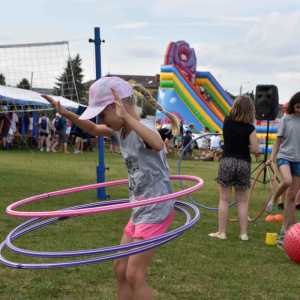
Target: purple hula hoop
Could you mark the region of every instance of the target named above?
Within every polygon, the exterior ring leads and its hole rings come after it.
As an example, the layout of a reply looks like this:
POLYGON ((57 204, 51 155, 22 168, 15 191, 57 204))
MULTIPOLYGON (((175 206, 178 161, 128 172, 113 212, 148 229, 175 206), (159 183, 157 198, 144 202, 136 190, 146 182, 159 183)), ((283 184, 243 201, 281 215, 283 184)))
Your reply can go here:
MULTIPOLYGON (((60 221, 66 219, 72 218, 77 216, 67 217, 56 217, 51 219, 41 218, 36 218, 28 221, 20 225, 10 232, 5 241, 0 246, 0 262, 6 265, 14 268, 29 269, 61 268, 66 267, 71 267, 97 263, 112 260, 142 252, 157 247, 174 239, 191 227, 196 224, 200 217, 200 213, 197 207, 192 204, 180 201, 176 201, 176 205, 184 206, 194 211, 195 217, 191 219, 190 213, 184 209, 177 206, 174 208, 186 216, 186 221, 184 225, 177 229, 159 236, 149 239, 134 243, 134 249, 130 250, 132 248, 132 244, 121 245, 97 249, 78 251, 56 252, 44 252, 24 250, 16 247, 11 244, 12 241, 34 230, 60 221), (40 257, 68 257, 90 255, 100 254, 124 250, 124 252, 88 259, 74 261, 57 263, 31 264, 22 264, 9 261, 2 257, 2 251, 6 247, 19 254, 40 257), (42 222, 35 224, 40 221, 42 222)), ((114 200, 83 205, 63 210, 74 210, 84 208, 88 208, 129 202, 129 200, 114 200)))

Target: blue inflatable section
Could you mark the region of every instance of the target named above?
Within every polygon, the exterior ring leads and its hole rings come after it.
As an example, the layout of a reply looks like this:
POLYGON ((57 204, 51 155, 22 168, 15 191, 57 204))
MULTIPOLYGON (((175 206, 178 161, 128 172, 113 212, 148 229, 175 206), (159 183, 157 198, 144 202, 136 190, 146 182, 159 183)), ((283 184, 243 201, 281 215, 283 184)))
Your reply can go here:
MULTIPOLYGON (((216 116, 202 101, 194 91, 189 85, 183 77, 173 65, 164 65, 162 66, 161 67, 161 72, 174 73, 181 83, 186 89, 197 103, 205 112, 211 119, 214 123, 222 129, 223 128, 223 124, 216 116)), ((163 103, 163 107, 168 111, 169 111, 168 107, 164 106, 166 105, 164 101, 162 101, 163 103)))
MULTIPOLYGON (((261 145, 260 147, 259 145, 259 149, 263 152, 261 153, 265 153, 266 147, 265 145, 261 145)), ((273 146, 272 145, 268 145, 268 154, 271 154, 272 152, 273 146)))
MULTIPOLYGON (((203 131, 203 126, 198 120, 191 112, 181 99, 174 89, 167 89, 159 88, 158 94, 158 98, 157 102, 161 105, 169 112, 178 112, 183 119, 186 120, 187 125, 191 123, 194 123, 196 129, 200 131, 203 131), (162 99, 164 99, 163 106, 162 103, 162 99)), ((165 114, 164 114, 157 110, 156 113, 156 120, 159 116, 162 120, 165 118, 165 114)))
MULTIPOLYGON (((267 126, 262 126, 256 125, 255 128, 257 133, 267 133, 267 126)), ((269 134, 277 134, 278 126, 269 126, 269 134)))
POLYGON ((217 90, 226 101, 229 104, 230 108, 233 104, 233 102, 232 100, 222 88, 212 75, 208 72, 201 72, 197 71, 196 74, 197 74, 196 77, 202 78, 206 78, 210 80, 210 81, 217 90))

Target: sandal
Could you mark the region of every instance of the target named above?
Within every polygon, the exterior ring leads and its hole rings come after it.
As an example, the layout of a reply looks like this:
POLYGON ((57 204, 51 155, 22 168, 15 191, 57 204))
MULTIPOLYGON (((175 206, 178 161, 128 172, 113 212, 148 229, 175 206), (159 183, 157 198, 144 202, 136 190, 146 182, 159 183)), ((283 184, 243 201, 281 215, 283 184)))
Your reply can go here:
POLYGON ((241 234, 239 237, 241 241, 249 241, 249 238, 247 234, 241 234))
POLYGON ((287 231, 281 229, 280 234, 276 239, 276 244, 279 245, 283 246, 284 245, 284 241, 285 235, 287 231))
POLYGON ((215 238, 222 239, 222 240, 226 239, 226 234, 224 233, 219 234, 217 233, 210 233, 209 236, 215 238), (217 234, 219 235, 216 235, 217 234))
POLYGON ((287 232, 287 230, 283 230, 281 229, 280 233, 281 234, 279 235, 284 237, 287 232))
POLYGON ((271 198, 265 210, 268 214, 271 214, 273 210, 276 203, 273 203, 271 198), (268 209, 270 210, 267 210, 268 209))

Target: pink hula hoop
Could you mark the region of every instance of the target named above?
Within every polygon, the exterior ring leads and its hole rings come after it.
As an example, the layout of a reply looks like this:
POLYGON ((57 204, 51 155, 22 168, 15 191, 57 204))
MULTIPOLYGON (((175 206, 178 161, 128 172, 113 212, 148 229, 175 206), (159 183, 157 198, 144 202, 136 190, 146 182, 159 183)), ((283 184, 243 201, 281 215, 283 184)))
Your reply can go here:
POLYGON ((295 211, 298 199, 300 196, 300 189, 296 197, 294 205, 293 216, 293 223, 296 224, 295 219, 295 211))
MULTIPOLYGON (((266 203, 264 207, 260 213, 256 218, 252 219, 251 220, 248 214, 248 219, 250 222, 254 222, 255 221, 262 215, 266 208, 271 198, 275 187, 276 179, 276 168, 273 162, 272 165, 274 170, 274 174, 273 183, 270 194, 266 203)), ((267 166, 265 164, 263 167, 256 177, 251 188, 248 198, 247 203, 247 207, 249 211, 250 198, 254 187, 257 180, 259 176, 262 172, 267 166)))
POLYGON ((169 180, 186 180, 198 182, 196 185, 188 189, 167 195, 145 200, 138 201, 130 203, 112 205, 112 206, 99 207, 86 209, 82 209, 63 211, 35 212, 24 212, 14 211, 13 209, 22 205, 35 201, 51 197, 67 194, 83 191, 104 187, 126 184, 130 181, 126 180, 128 179, 89 185, 57 191, 43 194, 24 199, 14 203, 8 206, 6 210, 7 214, 18 217, 34 218, 37 217, 50 217, 73 216, 96 213, 113 211, 153 204, 169 200, 176 199, 174 198, 187 195, 200 189, 204 185, 204 181, 200 178, 194 176, 182 175, 172 175, 169 180))

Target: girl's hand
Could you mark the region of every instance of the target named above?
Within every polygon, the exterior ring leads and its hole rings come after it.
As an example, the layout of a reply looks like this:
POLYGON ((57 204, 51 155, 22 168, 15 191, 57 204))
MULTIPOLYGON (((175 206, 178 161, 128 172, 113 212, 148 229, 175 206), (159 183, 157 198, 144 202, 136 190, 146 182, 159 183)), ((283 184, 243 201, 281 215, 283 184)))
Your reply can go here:
POLYGON ((41 97, 42 97, 48 101, 51 105, 60 115, 64 115, 64 114, 67 110, 61 106, 60 101, 56 101, 52 98, 47 95, 41 95, 41 97))
POLYGON ((121 99, 120 98, 118 94, 114 88, 111 88, 111 90, 114 96, 116 108, 116 113, 119 118, 123 120, 125 120, 128 116, 129 115, 126 110, 121 99))
POLYGON ((265 164, 266 166, 270 166, 273 162, 274 161, 270 159, 266 161, 265 164))

